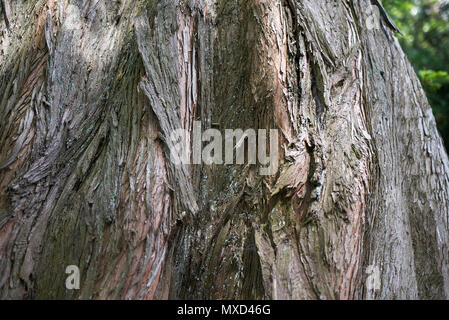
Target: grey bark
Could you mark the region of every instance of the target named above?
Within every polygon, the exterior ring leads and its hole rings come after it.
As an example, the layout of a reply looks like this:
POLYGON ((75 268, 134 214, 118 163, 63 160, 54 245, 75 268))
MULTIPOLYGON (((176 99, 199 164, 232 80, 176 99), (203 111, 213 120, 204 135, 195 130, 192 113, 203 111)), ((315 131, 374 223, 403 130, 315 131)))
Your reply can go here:
POLYGON ((0 34, 0 298, 166 299, 170 298, 241 299, 445 299, 449 297, 448 239, 448 160, 429 105, 420 84, 384 16, 378 29, 367 28, 370 0, 156 0, 148 1, 32 0, 8 2, 10 32, 2 20, 0 34), (275 176, 259 176, 258 165, 230 166, 207 165, 173 166, 169 160, 169 134, 179 126, 192 132, 193 120, 201 120, 203 128, 280 129, 281 137, 278 148, 282 155, 275 176), (65 267, 76 264, 81 270, 81 290, 67 290, 65 267), (369 287, 375 269, 379 271, 380 287, 369 287))

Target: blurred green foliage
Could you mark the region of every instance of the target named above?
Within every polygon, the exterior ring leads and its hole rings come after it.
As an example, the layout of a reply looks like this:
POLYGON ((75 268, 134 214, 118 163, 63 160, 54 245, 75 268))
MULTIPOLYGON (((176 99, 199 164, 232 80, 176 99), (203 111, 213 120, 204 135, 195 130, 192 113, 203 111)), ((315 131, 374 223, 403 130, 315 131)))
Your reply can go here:
POLYGON ((400 29, 404 33, 404 37, 398 36, 402 46, 409 58, 420 78, 434 112, 440 132, 444 140, 446 146, 446 150, 449 150, 449 0, 383 0, 383 4, 400 29))

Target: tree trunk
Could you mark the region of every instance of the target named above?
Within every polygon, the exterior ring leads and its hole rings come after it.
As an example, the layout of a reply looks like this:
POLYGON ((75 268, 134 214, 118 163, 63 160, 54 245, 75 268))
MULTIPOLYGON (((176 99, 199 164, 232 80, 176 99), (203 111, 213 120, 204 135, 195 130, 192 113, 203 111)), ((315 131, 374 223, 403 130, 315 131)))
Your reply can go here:
POLYGON ((15 1, 3 0, 10 31, 1 20, 0 98, 0 298, 189 299, 441 299, 449 298, 449 162, 421 85, 388 24, 386 16, 373 14, 370 0, 160 0, 142 1, 41 0, 15 1), (263 176, 259 172, 260 165, 174 165, 170 160, 169 134, 180 127, 190 132, 188 150, 192 154, 194 121, 200 121, 203 129, 279 129, 278 158, 275 175, 263 176), (78 265, 82 281, 78 291, 65 286, 68 265, 78 265))

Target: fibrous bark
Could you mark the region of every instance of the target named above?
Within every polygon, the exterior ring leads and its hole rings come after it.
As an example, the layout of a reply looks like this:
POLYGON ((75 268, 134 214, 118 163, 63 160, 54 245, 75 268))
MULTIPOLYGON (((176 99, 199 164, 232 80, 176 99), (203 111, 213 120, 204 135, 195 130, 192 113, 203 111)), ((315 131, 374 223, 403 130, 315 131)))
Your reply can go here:
MULTIPOLYGON (((0 298, 165 299, 169 298, 240 299, 434 299, 449 298, 448 160, 422 87, 388 25, 381 21, 380 28, 367 28, 366 21, 371 18, 370 0, 114 0, 8 1, 10 32, 2 21, 0 68, 0 298), (194 121, 201 121, 203 128, 237 129, 279 129, 279 158, 274 176, 260 176, 259 165, 174 165, 169 161, 171 131, 182 128, 193 134, 194 121), (81 290, 67 290, 65 283, 67 265, 77 265, 81 272, 81 290), (367 287, 368 270, 379 269, 380 288, 367 287)), ((190 135, 188 149, 191 154, 193 146, 190 135)))

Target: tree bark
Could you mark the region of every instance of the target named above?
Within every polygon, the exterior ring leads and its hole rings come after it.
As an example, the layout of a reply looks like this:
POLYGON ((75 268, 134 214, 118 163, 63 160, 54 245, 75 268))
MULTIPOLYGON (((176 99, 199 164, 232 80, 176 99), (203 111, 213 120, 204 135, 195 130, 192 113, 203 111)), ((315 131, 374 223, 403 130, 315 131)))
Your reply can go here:
POLYGON ((377 28, 368 28, 366 21, 372 18, 369 0, 172 0, 132 1, 50 0, 6 1, 10 31, 1 20, 0 98, 0 299, 77 299, 445 299, 449 297, 449 179, 449 163, 429 105, 415 73, 382 15, 377 28), (193 134, 194 121, 201 121, 203 129, 279 129, 279 159, 274 176, 260 176, 259 165, 193 165, 175 166, 170 162, 168 139, 172 131, 180 127, 193 134), (67 265, 78 265, 82 277, 80 290, 68 290, 65 285, 67 265), (369 286, 375 269, 381 286, 369 286))

